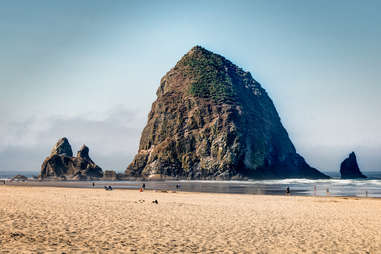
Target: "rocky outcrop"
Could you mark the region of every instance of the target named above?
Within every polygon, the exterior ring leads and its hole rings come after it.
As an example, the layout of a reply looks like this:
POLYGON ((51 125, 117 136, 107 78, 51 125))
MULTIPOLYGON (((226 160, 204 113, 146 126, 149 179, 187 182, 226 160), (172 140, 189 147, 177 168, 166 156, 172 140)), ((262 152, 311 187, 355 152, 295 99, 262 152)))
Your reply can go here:
POLYGON ((254 178, 258 179, 271 178, 330 178, 317 170, 309 166, 301 156, 297 153, 282 124, 273 103, 265 91, 257 81, 253 79, 250 73, 244 71, 223 57, 198 46, 189 51, 161 80, 157 93, 157 99, 152 105, 147 124, 142 132, 138 153, 126 170, 126 175, 147 177, 160 175, 192 179, 227 179, 254 178))
POLYGON ((19 175, 17 175, 11 178, 13 179, 9 180, 12 182, 21 182, 19 181, 24 182, 28 180, 28 178, 26 176, 18 174, 19 175))
POLYGON ((348 158, 347 158, 341 163, 340 170, 341 178, 344 179, 352 179, 367 178, 366 176, 362 174, 359 168, 357 161, 356 156, 354 152, 350 153, 348 158))
POLYGON ((120 176, 121 177, 116 171, 112 170, 105 170, 104 173, 102 180, 120 180, 120 176))
POLYGON ((89 149, 87 146, 83 145, 77 153, 77 157, 73 157, 71 146, 66 138, 61 138, 57 143, 52 150, 50 155, 44 161, 41 167, 41 172, 39 177, 42 179, 61 179, 84 180, 98 178, 102 177, 103 175, 102 169, 93 162, 89 156, 89 149))

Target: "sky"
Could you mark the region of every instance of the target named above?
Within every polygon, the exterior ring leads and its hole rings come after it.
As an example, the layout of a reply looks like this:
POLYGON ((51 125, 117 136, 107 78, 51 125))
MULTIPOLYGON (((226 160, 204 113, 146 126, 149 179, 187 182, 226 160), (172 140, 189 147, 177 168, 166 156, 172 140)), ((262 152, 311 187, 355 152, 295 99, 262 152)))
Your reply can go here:
POLYGON ((180 58, 195 45, 200 45, 227 58, 250 73, 270 95, 297 150, 310 165, 324 171, 338 171, 340 163, 351 151, 355 150, 361 170, 381 170, 381 28, 381 1, 322 0, 318 1, 123 1, 72 0, 62 1, 9 1, 2 1, 0 14, 0 171, 39 171, 43 161, 59 138, 67 136, 75 153, 83 143, 89 146, 92 159, 105 170, 123 171, 137 152, 140 137, 162 76, 173 67, 180 58))

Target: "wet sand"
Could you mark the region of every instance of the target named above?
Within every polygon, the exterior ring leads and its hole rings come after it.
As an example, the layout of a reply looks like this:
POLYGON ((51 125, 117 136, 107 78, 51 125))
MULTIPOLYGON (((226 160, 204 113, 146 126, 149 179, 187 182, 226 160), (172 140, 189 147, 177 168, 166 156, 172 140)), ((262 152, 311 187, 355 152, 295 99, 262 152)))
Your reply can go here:
POLYGON ((95 188, 99 188, 103 189, 104 186, 111 186, 116 189, 129 189, 138 190, 143 183, 146 185, 147 190, 177 190, 176 185, 181 185, 180 190, 188 192, 200 192, 215 193, 238 194, 277 195, 284 195, 287 187, 290 187, 292 195, 303 196, 327 196, 326 190, 329 189, 329 196, 348 196, 367 197, 366 192, 368 192, 368 197, 377 197, 381 198, 381 180, 367 180, 363 181, 355 180, 342 180, 338 179, 322 180, 294 179, 283 179, 280 180, 244 181, 200 181, 194 180, 178 181, 174 180, 158 181, 66 181, 42 181, 30 180, 23 182, 15 182, 7 181, 5 185, 20 186, 45 186, 54 187, 77 188, 94 188, 91 183, 95 183, 95 188), (316 191, 313 190, 316 186, 316 191))
POLYGON ((78 253, 206 253, 381 253, 381 200, 368 198, 318 197, 254 195, 146 191, 141 193, 136 190, 117 189, 112 191, 99 189, 42 187, 14 186, 0 186, 0 237, 1 253, 57 252, 78 253), (158 204, 153 204, 152 200, 158 200, 158 204))

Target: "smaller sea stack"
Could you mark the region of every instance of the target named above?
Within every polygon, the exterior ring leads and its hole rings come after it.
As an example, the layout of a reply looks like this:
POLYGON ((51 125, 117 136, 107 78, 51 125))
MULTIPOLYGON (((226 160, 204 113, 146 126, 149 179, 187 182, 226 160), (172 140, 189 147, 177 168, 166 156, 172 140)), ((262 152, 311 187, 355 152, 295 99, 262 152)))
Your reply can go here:
POLYGON ((53 148, 50 155, 45 159, 41 167, 40 179, 48 179, 63 180, 67 179, 78 180, 89 180, 95 178, 99 178, 103 176, 103 172, 101 168, 94 163, 89 156, 89 148, 84 144, 77 153, 77 157, 73 157, 73 153, 70 145, 66 137, 59 140, 53 148))
POLYGON ((341 163, 340 170, 341 178, 344 179, 352 179, 367 178, 366 176, 362 174, 359 168, 357 161, 356 156, 354 152, 350 153, 348 158, 347 158, 341 163))

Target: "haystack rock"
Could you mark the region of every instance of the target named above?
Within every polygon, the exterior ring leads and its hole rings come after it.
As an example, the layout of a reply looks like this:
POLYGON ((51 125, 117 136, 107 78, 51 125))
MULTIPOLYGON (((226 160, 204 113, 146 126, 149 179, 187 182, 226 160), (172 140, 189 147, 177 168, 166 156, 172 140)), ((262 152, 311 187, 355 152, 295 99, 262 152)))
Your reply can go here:
POLYGON ((357 161, 356 156, 354 152, 350 153, 348 158, 347 158, 341 163, 340 170, 341 178, 344 179, 352 179, 367 178, 366 176, 362 174, 359 168, 357 161))
POLYGON ((53 148, 51 152, 50 156, 45 159, 41 167, 41 171, 40 176, 41 179, 63 179, 84 180, 103 177, 102 169, 93 162, 89 156, 89 149, 87 146, 83 145, 77 153, 77 157, 73 157, 72 150, 67 138, 61 138, 53 148))
POLYGON ((155 177, 159 175, 191 179, 239 179, 246 178, 265 179, 288 178, 330 178, 317 170, 309 166, 297 152, 282 124, 273 103, 265 91, 257 81, 253 79, 250 73, 243 70, 228 60, 197 45, 189 51, 161 80, 157 93, 157 100, 153 103, 151 111, 148 116, 148 121, 142 133, 138 153, 126 170, 127 175, 132 176, 155 177))

